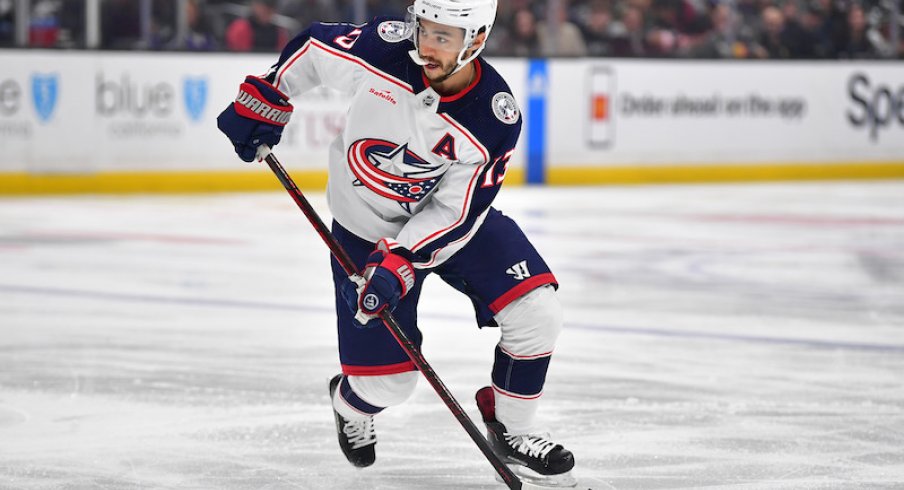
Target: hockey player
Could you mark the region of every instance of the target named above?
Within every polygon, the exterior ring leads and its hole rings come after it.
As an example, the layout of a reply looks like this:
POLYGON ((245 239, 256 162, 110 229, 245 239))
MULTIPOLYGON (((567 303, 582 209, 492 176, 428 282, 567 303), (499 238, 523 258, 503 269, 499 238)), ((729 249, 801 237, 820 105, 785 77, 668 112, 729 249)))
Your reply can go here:
POLYGON ((496 16, 496 0, 415 0, 405 19, 378 18, 364 25, 314 23, 286 46, 279 59, 263 77, 247 76, 237 99, 217 120, 242 160, 253 161, 260 145, 276 146, 293 109, 289 99, 323 84, 339 90, 351 97, 346 126, 330 148, 327 198, 333 218, 332 231, 367 279, 358 285, 349 280, 334 258, 332 264, 338 321, 339 353, 342 370, 329 384, 340 446, 351 464, 362 468, 375 463, 374 415, 409 398, 419 376, 412 362, 376 316, 387 307, 418 346, 422 338, 417 322, 417 305, 424 277, 433 272, 472 300, 479 325, 499 327, 501 333, 491 374, 492 386, 479 390, 476 397, 493 448, 521 477, 541 485, 572 486, 573 453, 536 431, 535 418, 552 352, 563 323, 555 276, 515 222, 490 205, 500 188, 521 130, 521 114, 506 82, 480 55, 496 16))

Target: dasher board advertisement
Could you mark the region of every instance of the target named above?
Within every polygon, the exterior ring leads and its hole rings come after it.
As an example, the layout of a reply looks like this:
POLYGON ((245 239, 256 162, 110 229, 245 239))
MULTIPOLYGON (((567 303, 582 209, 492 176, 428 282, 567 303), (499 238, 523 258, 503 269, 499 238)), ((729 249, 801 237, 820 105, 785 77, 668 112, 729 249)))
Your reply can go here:
POLYGON ((752 63, 652 61, 559 61, 550 64, 549 119, 557 123, 549 125, 549 166, 577 166, 764 163, 789 162, 819 163, 904 160, 904 63, 799 62, 789 63, 762 62, 752 63))

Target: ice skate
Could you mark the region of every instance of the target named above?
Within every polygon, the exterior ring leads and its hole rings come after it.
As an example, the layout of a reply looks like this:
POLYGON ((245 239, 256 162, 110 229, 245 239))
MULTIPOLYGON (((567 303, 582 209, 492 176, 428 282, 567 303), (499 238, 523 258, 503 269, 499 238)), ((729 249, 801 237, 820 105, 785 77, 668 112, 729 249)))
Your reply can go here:
POLYGON ((494 451, 522 481, 539 487, 558 488, 571 488, 576 486, 577 482, 570 471, 574 466, 574 455, 561 445, 550 440, 548 434, 520 434, 516 435, 507 433, 504 425, 496 420, 495 411, 494 394, 491 387, 486 387, 479 390, 476 395, 477 403, 488 431, 487 437, 494 451))
MULTIPOLYGON (((344 454, 350 463, 359 468, 367 467, 375 463, 375 446, 377 441, 372 416, 362 420, 351 420, 347 419, 337 412, 334 407, 333 411, 336 423, 337 434, 340 446, 344 454)), ((342 380, 342 375, 338 374, 329 382, 329 389, 331 400, 342 380)))

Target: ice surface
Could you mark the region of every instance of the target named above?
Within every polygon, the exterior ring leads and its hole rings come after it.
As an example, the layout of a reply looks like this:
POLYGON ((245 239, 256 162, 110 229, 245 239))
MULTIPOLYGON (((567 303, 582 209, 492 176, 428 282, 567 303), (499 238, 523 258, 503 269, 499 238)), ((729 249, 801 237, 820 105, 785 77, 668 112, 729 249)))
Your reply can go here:
MULTIPOLYGON (((577 476, 597 479, 598 488, 904 488, 904 182, 503 189, 496 206, 517 220, 545 256, 560 280, 567 325, 552 363, 540 416, 544 424, 577 455, 577 476)), ((433 489, 499 489, 493 471, 425 381, 407 403, 378 417, 378 463, 365 471, 352 468, 338 451, 327 394, 327 381, 338 369, 327 250, 286 193, 200 196, 0 199, 0 488, 433 489)), ((425 356, 476 421, 473 393, 487 383, 498 331, 475 329, 468 301, 436 278, 427 280, 422 307, 425 356)), ((311 201, 327 216, 323 195, 314 193, 311 201)))

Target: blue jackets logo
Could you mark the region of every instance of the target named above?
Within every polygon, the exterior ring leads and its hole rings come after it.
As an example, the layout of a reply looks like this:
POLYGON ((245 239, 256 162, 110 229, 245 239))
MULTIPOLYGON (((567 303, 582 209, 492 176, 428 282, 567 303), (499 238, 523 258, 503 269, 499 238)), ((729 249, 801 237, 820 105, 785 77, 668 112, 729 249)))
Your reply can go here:
POLYGON ((208 90, 208 83, 206 78, 185 78, 183 84, 183 96, 186 110, 189 116, 193 121, 197 122, 201 120, 206 105, 208 90))
POLYGON ((58 74, 33 74, 31 78, 33 101, 36 112, 42 122, 47 122, 52 116, 57 102, 59 89, 59 78, 58 74))
POLYGON ((429 162, 408 148, 407 144, 399 145, 389 141, 378 139, 366 138, 355 141, 348 148, 348 163, 356 179, 353 183, 356 187, 364 186, 379 195, 397 202, 407 212, 411 213, 411 205, 419 202, 429 195, 447 169, 444 165, 429 162))

